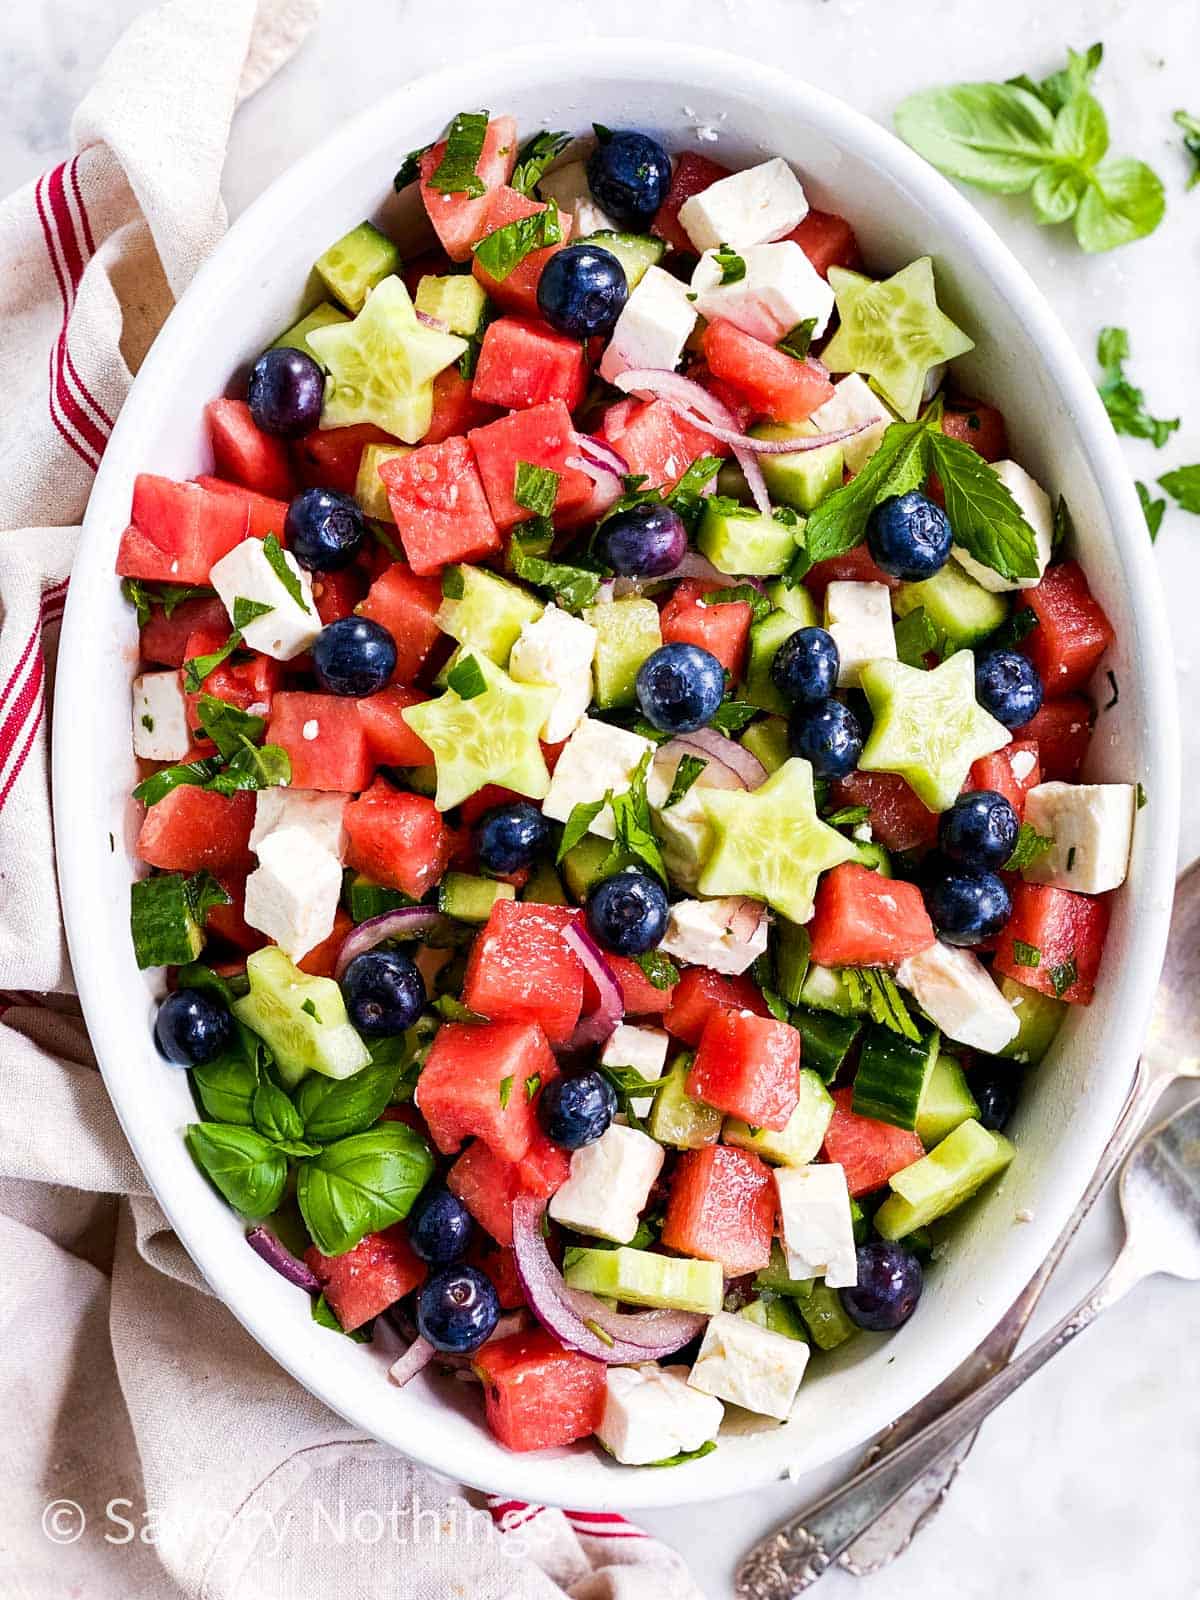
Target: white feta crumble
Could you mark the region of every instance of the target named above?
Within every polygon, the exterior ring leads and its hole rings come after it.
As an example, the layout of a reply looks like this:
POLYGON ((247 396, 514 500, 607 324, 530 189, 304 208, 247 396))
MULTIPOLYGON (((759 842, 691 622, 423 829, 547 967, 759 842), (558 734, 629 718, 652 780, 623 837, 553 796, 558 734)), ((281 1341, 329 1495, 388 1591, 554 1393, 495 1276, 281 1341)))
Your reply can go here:
POLYGON ((599 367, 601 377, 611 383, 625 371, 637 369, 658 369, 672 371, 678 364, 697 320, 697 309, 688 299, 685 285, 658 266, 651 265, 630 294, 617 320, 599 367))
POLYGON ((745 275, 727 284, 722 283, 723 269, 714 250, 703 253, 690 280, 697 310, 708 320, 725 319, 753 337, 773 345, 804 320, 815 319, 814 336, 821 336, 827 326, 835 304, 833 292, 795 241, 785 240, 747 248, 742 254, 745 275))
POLYGON ((949 1038, 968 1046, 994 1055, 1020 1031, 1016 1015, 982 963, 970 950, 938 942, 900 964, 895 975, 899 984, 910 991, 934 1024, 949 1038))
POLYGON ((740 251, 752 246, 780 239, 793 231, 808 213, 809 204, 799 181, 782 157, 776 157, 720 180, 687 200, 679 210, 679 223, 699 253, 724 244, 740 251))
POLYGON ((181 670, 146 672, 135 678, 132 689, 133 748, 136 756, 147 760, 176 762, 186 758, 193 742, 187 714, 187 700, 183 687, 181 670))
POLYGON ((1019 750, 1009 754, 1009 764, 1014 777, 1018 783, 1023 784, 1034 770, 1038 763, 1038 758, 1033 752, 1026 750, 1019 750))
POLYGON ((605 1406, 597 1437, 619 1462, 631 1465, 643 1465, 668 1459, 679 1453, 694 1451, 717 1435, 725 1410, 720 1400, 688 1385, 688 1367, 680 1365, 665 1367, 649 1362, 633 1367, 609 1366, 607 1370, 605 1406))
MULTIPOLYGON (((630 731, 584 716, 561 751, 543 806, 543 814, 565 824, 576 804, 602 800, 608 791, 618 794, 627 791, 645 754, 655 748, 652 742, 630 731)), ((606 805, 591 822, 589 831, 610 839, 615 838, 615 826, 611 807, 606 805)))
POLYGON ((257 852, 260 844, 275 830, 287 827, 299 827, 308 832, 315 844, 344 860, 346 841, 343 818, 348 798, 345 794, 271 786, 256 793, 255 818, 249 841, 250 850, 257 852))
POLYGON ((1019 509, 1035 535, 1038 571, 1037 576, 1015 580, 1008 579, 975 558, 960 545, 952 545, 952 553, 962 566, 986 589, 995 593, 1033 587, 1039 583, 1052 555, 1053 513, 1049 497, 1041 486, 1018 464, 1010 460, 992 463, 992 469, 1011 494, 1019 509))
MULTIPOLYGON (((659 1028, 622 1022, 608 1038, 601 1053, 601 1064, 612 1067, 622 1066, 634 1068, 645 1081, 656 1081, 661 1078, 665 1065, 670 1042, 668 1034, 659 1028)), ((636 1115, 644 1118, 650 1111, 653 1101, 651 1095, 634 1096, 629 1103, 636 1115)))
POLYGON ((789 1276, 798 1279, 824 1277, 829 1288, 852 1287, 857 1284, 857 1259, 849 1197, 844 1169, 836 1163, 822 1163, 799 1167, 779 1167, 774 1170, 780 1213, 782 1237, 789 1276))
POLYGON ((514 681, 558 688, 558 696, 541 731, 542 740, 558 744, 569 737, 587 711, 592 695, 592 670, 597 638, 596 630, 586 622, 550 603, 539 618, 524 623, 510 653, 508 672, 514 681))
POLYGON ((270 937, 294 961, 299 961, 332 933, 343 881, 340 859, 317 842, 306 827, 293 826, 274 829, 258 845, 259 866, 246 878, 244 914, 247 923, 270 937))
POLYGON ((665 1159, 664 1149, 652 1137, 632 1127, 612 1123, 598 1140, 573 1152, 568 1180, 550 1197, 549 1212, 552 1219, 571 1229, 628 1245, 637 1231, 640 1216, 665 1159))
POLYGON ((308 719, 302 726, 301 732, 303 738, 307 741, 313 741, 318 737, 320 728, 318 719, 308 719))
POLYGON ((1054 840, 1046 854, 1022 871, 1026 882, 1050 885, 1088 894, 1098 894, 1120 886, 1127 873, 1135 811, 1135 790, 1129 784, 1076 784, 1054 781, 1033 786, 1026 795, 1025 820, 1039 833, 1054 840))
POLYGON ((296 600, 270 563, 261 540, 248 536, 211 567, 210 581, 235 626, 235 605, 238 598, 270 608, 242 625, 240 631, 247 647, 280 660, 290 660, 311 646, 323 627, 313 602, 311 578, 290 553, 281 550, 281 558, 300 589, 301 601, 296 600))
POLYGON ((861 667, 872 661, 898 659, 889 589, 882 583, 867 583, 838 580, 828 584, 825 597, 825 628, 833 637, 839 652, 838 687, 857 686, 861 667))
POLYGON ((846 467, 852 475, 859 473, 877 449, 887 428, 895 419, 887 407, 859 374, 849 374, 835 383, 833 396, 810 415, 807 426, 815 433, 829 433, 865 424, 859 432, 844 441, 842 446, 846 467))
POLYGON ((785 1421, 789 1417, 809 1356, 809 1346, 804 1341, 788 1338, 731 1313, 719 1312, 710 1319, 698 1355, 688 1380, 690 1386, 749 1410, 785 1421))
POLYGON ((739 896, 704 900, 688 899, 679 901, 670 908, 667 931, 659 946, 662 952, 688 964, 707 966, 720 973, 737 974, 744 973, 767 948, 770 919, 761 903, 739 896), (751 925, 750 916, 758 912, 758 920, 751 925))

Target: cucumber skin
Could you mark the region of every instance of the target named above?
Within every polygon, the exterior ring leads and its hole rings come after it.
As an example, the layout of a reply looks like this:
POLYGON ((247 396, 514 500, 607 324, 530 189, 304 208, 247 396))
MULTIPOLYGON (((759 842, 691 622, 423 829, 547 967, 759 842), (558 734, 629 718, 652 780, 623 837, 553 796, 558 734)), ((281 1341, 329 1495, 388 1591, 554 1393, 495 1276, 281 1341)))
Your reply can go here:
POLYGON ((938 1054, 940 1035, 936 1032, 918 1045, 883 1027, 873 1025, 867 1029, 861 1051, 859 1067, 854 1079, 852 1109, 854 1113, 912 1131, 916 1126, 921 1099, 938 1054))
POLYGON ((801 1035, 803 1058, 809 1068, 817 1073, 827 1086, 836 1078, 859 1035, 862 1025, 860 1019, 838 1015, 833 1012, 798 1006, 792 1011, 792 1024, 801 1035))
POLYGON ((370 1052, 349 1021, 339 986, 331 979, 311 976, 300 971, 281 950, 270 946, 252 953, 246 961, 250 992, 233 1003, 233 1014, 270 1046, 281 1079, 290 1089, 312 1070, 337 1079, 350 1077, 370 1062, 370 1052), (311 1001, 320 1021, 302 1010, 305 1001, 311 1001))
POLYGON ((918 1109, 915 1130, 928 1151, 963 1122, 979 1116, 979 1107, 970 1093, 962 1067, 954 1057, 940 1053, 933 1064, 918 1109))
POLYGON ((788 707, 771 679, 771 666, 778 651, 786 639, 806 625, 801 619, 782 610, 776 610, 751 625, 744 683, 746 700, 771 714, 786 716, 788 707))
POLYGON ((1015 1154, 1014 1146, 1002 1135, 985 1130, 975 1119, 963 1122, 924 1157, 894 1175, 890 1182, 892 1192, 875 1213, 874 1226, 882 1238, 897 1240, 947 1214, 975 1195, 983 1184, 1006 1168, 1015 1154))
POLYGON ((821 1280, 814 1283, 810 1296, 800 1302, 800 1311, 813 1343, 823 1351, 833 1350, 854 1336, 860 1331, 843 1309, 839 1295, 821 1280))
POLYGON ((648 1127, 652 1137, 662 1144, 681 1149, 697 1149, 718 1142, 724 1117, 720 1111, 688 1096, 684 1086, 691 1058, 689 1053, 677 1059, 663 1076, 651 1110, 648 1127))
POLYGON ((786 1260, 778 1240, 773 1240, 769 1264, 755 1275, 752 1286, 756 1292, 783 1295, 799 1300, 809 1299, 817 1279, 792 1279, 787 1271, 786 1260))
POLYGON ((515 899, 515 887, 507 883, 463 873, 447 872, 438 890, 438 907, 443 914, 464 922, 479 924, 485 923, 496 901, 502 899, 515 899))
POLYGON ((809 1336, 801 1317, 791 1302, 785 1298, 758 1298, 747 1305, 737 1314, 758 1326, 786 1337, 808 1343, 809 1336))
POLYGON ((180 873, 156 875, 137 880, 131 884, 130 923, 137 964, 141 970, 158 966, 184 966, 197 959, 205 943, 204 931, 194 917, 189 903, 185 879, 180 873))

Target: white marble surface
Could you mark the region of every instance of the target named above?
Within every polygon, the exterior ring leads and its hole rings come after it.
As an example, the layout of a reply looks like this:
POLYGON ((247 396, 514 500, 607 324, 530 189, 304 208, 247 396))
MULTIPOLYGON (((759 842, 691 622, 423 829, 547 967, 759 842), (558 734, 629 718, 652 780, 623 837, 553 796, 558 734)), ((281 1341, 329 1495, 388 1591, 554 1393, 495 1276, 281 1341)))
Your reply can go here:
MULTIPOLYGON (((501 0, 484 7, 467 0, 327 0, 324 20, 297 60, 239 114, 231 147, 225 194, 235 214, 274 176, 358 107, 431 66, 526 40, 576 39, 583 59, 592 36, 623 33, 646 38, 646 50, 669 52, 672 38, 711 44, 786 65, 885 121, 899 97, 928 83, 1053 70, 1068 44, 1106 43, 1101 90, 1117 151, 1150 159, 1169 185, 1168 219, 1151 240, 1106 256, 1082 257, 1065 231, 1033 227, 1023 202, 976 197, 1041 284, 1088 360, 1102 324, 1128 326, 1135 351, 1131 370, 1158 416, 1183 415, 1183 426, 1165 451, 1125 440, 1130 467, 1147 481, 1170 466, 1200 460, 1199 319, 1200 190, 1183 193, 1187 165, 1169 115, 1179 105, 1200 114, 1200 5, 1191 0, 862 0, 563 0, 551 7, 501 0)), ((905 1600, 1111 1600, 1193 1600, 1200 1595, 1200 1293, 1160 1279, 1129 1300, 1028 1386, 989 1424, 945 1512, 889 1574, 858 1583, 839 1573, 826 1578, 821 1594, 905 1600)), ((144 0, 25 0, 0 7, 0 190, 6 191, 42 170, 64 151, 69 112, 124 23, 144 8, 144 0)), ((645 1519, 687 1553, 709 1595, 728 1596, 734 1562, 747 1544, 834 1479, 826 1479, 645 1519)), ((1166 587, 1183 700, 1185 795, 1200 781, 1200 725, 1192 715, 1191 672, 1200 665, 1195 596, 1200 590, 1200 520, 1172 509, 1157 543, 1157 560, 1166 587)), ((1047 1300, 1046 1315, 1060 1311, 1105 1265, 1117 1237, 1115 1204, 1106 1204, 1088 1226, 1047 1300)), ((1200 805, 1185 806, 1183 860, 1200 852, 1200 805)))

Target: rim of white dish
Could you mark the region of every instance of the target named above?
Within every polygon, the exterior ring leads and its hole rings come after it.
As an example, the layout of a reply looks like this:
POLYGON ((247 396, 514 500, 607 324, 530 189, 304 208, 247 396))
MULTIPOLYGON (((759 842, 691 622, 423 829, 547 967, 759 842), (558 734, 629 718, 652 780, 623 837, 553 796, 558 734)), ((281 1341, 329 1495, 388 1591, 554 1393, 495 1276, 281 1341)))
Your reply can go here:
MULTIPOLYGON (((104 987, 107 956, 97 949, 95 911, 84 890, 90 843, 88 782, 79 780, 79 736, 70 716, 97 692, 85 652, 72 646, 83 630, 90 586, 112 583, 113 549, 87 537, 88 523, 101 522, 137 449, 138 423, 173 379, 199 303, 215 309, 246 286, 239 274, 240 243, 323 189, 315 180, 371 144, 384 151, 396 120, 440 126, 455 105, 491 102, 497 87, 515 74, 528 90, 576 79, 582 89, 591 70, 615 73, 631 84, 661 80, 663 66, 647 62, 645 40, 614 38, 540 47, 532 59, 526 46, 440 70, 403 86, 350 120, 276 179, 236 221, 169 317, 136 378, 97 475, 63 623, 54 718, 55 822, 64 917, 79 993, 102 1068, 124 1046, 104 987)), ((1179 744, 1176 699, 1164 606, 1138 500, 1108 419, 1080 358, 1031 277, 969 201, 885 128, 820 88, 733 53, 671 44, 671 64, 681 86, 721 94, 732 78, 745 86, 751 79, 774 97, 804 100, 806 115, 829 138, 908 186, 957 237, 960 246, 1020 313, 1043 353, 1045 371, 1068 404, 1088 467, 1101 494, 1124 573, 1132 587, 1139 677, 1155 710, 1155 840, 1137 888, 1140 958, 1136 968, 1106 975, 1123 1000, 1108 1036, 1117 1059, 1133 1064, 1146 1027, 1167 933, 1175 873, 1179 806, 1179 744)), ((1015 1235, 985 1295, 961 1307, 949 1360, 889 1390, 873 1416, 828 1429, 803 1464, 809 1470, 860 1444, 927 1393, 979 1344, 1021 1289, 1070 1214, 1098 1159, 1108 1131, 1098 1125, 1056 1180, 1023 1244, 1015 1235)), ((162 1208, 211 1288, 274 1359, 330 1408, 377 1438, 375 1417, 340 1380, 336 1355, 320 1363, 303 1360, 290 1348, 289 1331, 235 1286, 226 1245, 207 1239, 185 1207, 175 1206, 161 1127, 141 1126, 136 1105, 114 1102, 121 1125, 162 1208)), ((721 1453, 680 1472, 614 1471, 600 1492, 568 1487, 569 1502, 590 1509, 644 1509, 729 1496, 779 1478, 799 1452, 782 1434, 759 1434, 758 1470, 739 1457, 735 1475, 713 1467, 721 1453)), ((441 1474, 528 1500, 562 1503, 555 1480, 570 1473, 560 1456, 509 1455, 502 1470, 475 1470, 462 1451, 429 1430, 394 1447, 441 1474)), ((1115 1124, 1129 1083, 1111 1071, 1101 1084, 1115 1124)))

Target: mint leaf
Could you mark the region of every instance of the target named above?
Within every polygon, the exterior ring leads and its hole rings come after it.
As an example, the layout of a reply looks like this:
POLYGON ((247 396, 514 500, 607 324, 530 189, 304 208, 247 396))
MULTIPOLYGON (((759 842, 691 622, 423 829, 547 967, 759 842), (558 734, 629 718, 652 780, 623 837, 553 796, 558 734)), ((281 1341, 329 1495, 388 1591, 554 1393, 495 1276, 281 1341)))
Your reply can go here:
POLYGON ((184 892, 189 909, 195 921, 202 926, 206 923, 207 912, 212 908, 231 904, 231 896, 208 870, 202 870, 184 881, 184 892))
POLYGON ((1182 130, 1184 147, 1191 158, 1193 166, 1187 182, 1188 191, 1200 183, 1200 119, 1183 110, 1177 110, 1173 116, 1173 121, 1182 130))
POLYGON ((186 659, 183 664, 183 678, 185 690, 189 693, 197 693, 202 689, 203 681, 234 652, 243 641, 240 631, 235 629, 223 646, 209 653, 186 659))
POLYGON ((228 702, 208 694, 201 694, 196 709, 198 718, 205 733, 214 742, 222 759, 230 760, 241 747, 243 741, 255 742, 262 737, 266 726, 264 718, 246 712, 228 702))
POLYGON ((552 516, 557 498, 560 480, 560 475, 553 469, 518 460, 515 468, 513 497, 516 504, 540 517, 552 516))
POLYGON ((582 567, 551 561, 543 557, 527 554, 514 539, 510 552, 510 561, 514 575, 538 588, 549 588, 560 608, 576 614, 595 599, 602 580, 599 573, 582 567))
POLYGON ((622 794, 613 794, 609 799, 615 826, 615 839, 612 849, 601 868, 600 877, 617 870, 623 855, 631 856, 667 885, 668 877, 658 843, 653 831, 646 785, 646 776, 653 752, 646 751, 631 781, 629 790, 622 794))
POLYGON ((219 772, 221 763, 217 757, 207 757, 192 762, 175 764, 161 769, 135 786, 132 792, 133 797, 149 807, 157 803, 181 785, 204 786, 219 772))
POLYGON ((1164 420, 1153 417, 1147 409, 1143 392, 1125 377, 1124 366, 1130 355, 1129 337, 1125 329, 1117 327, 1104 327, 1098 337, 1097 360, 1102 370, 1102 379, 1097 388, 1116 433, 1150 440, 1160 449, 1180 426, 1180 419, 1164 420))
POLYGON ((1166 507, 1166 501, 1161 498, 1155 499, 1144 482, 1137 480, 1135 485, 1151 539, 1156 541, 1166 507))
MULTIPOLYGON (((707 454, 692 462, 674 487, 662 498, 681 517, 689 531, 693 528, 705 503, 703 491, 719 470, 722 464, 721 458, 707 454)), ((652 492, 646 498, 653 499, 657 496, 652 492)))
POLYGON ((135 608, 139 628, 144 627, 150 620, 152 613, 151 598, 147 587, 143 580, 129 577, 122 579, 121 587, 123 595, 135 608))
POLYGON ((828 825, 835 827, 854 827, 870 819, 870 808, 865 805, 850 805, 837 810, 823 819, 828 825))
POLYGON ((297 1175, 297 1200, 311 1236, 322 1254, 339 1255, 354 1247, 365 1236, 403 1219, 434 1168, 427 1142, 403 1123, 389 1122, 329 1144, 320 1155, 301 1162, 297 1175))
POLYGON ((1078 975, 1075 957, 1071 956, 1063 963, 1047 969, 1056 998, 1061 999, 1066 992, 1077 982, 1078 975))
POLYGON ((1013 939, 1013 959, 1019 965, 1034 968, 1040 966, 1041 952, 1038 947, 1020 940, 1013 939))
POLYGON ((777 343, 776 348, 798 360, 803 360, 807 357, 818 320, 814 317, 805 319, 797 324, 777 343))
POLYGON ((548 168, 571 140, 571 135, 565 132, 542 131, 534 135, 520 148, 510 186, 527 197, 535 197, 538 183, 548 168))
MULTIPOLYGON (((458 193, 477 198, 486 193, 486 187, 477 174, 476 167, 481 156, 488 126, 488 112, 458 113, 453 120, 446 137, 446 145, 440 161, 428 180, 430 187, 442 193, 458 193)), ((398 174, 396 182, 400 187, 398 174)))
POLYGON ((504 281, 527 256, 536 250, 562 242, 562 233, 557 208, 551 206, 529 216, 518 219, 495 230, 472 246, 472 252, 488 274, 497 281, 504 281))
POLYGON ((735 603, 747 603, 751 608, 751 621, 757 622, 768 616, 773 609, 770 601, 764 593, 750 584, 744 583, 716 590, 700 597, 700 603, 706 606, 717 606, 735 603))
POLYGON ((511 1096, 513 1081, 513 1076, 510 1074, 501 1079, 498 1088, 498 1095, 499 1105, 501 1110, 507 1109, 511 1096))
POLYGON ((914 1042, 919 1041, 920 1033, 891 974, 886 969, 864 968, 842 968, 842 975, 856 1008, 866 1008, 873 1021, 914 1042))
POLYGON ((408 152, 402 162, 394 177, 394 189, 398 193, 417 180, 420 174, 420 163, 422 158, 432 147, 431 143, 408 152))
POLYGON ((923 607, 919 607, 896 621, 894 632, 898 660, 911 667, 922 669, 926 666, 925 658, 928 653, 940 651, 942 641, 939 632, 928 616, 923 607))
POLYGON ((1032 825, 1022 822, 1020 827, 1016 843, 1010 856, 1004 864, 1004 871, 1017 871, 1034 864, 1039 860, 1053 847, 1054 841, 1052 837, 1039 834, 1032 825))
POLYGON ((586 836, 592 823, 606 804, 606 798, 595 801, 577 803, 572 809, 564 826, 563 832, 556 857, 556 864, 561 864, 566 854, 586 836))
POLYGON ((304 613, 311 615, 311 608, 305 598, 300 581, 289 565, 278 539, 274 533, 268 533, 263 542, 263 552, 272 570, 290 596, 304 613))
POLYGON ((227 795, 246 790, 256 791, 275 786, 285 786, 291 782, 291 758, 281 746, 268 744, 258 747, 242 736, 239 747, 226 767, 210 780, 207 786, 210 790, 227 795))
POLYGON ((343 1328, 322 1291, 312 1303, 312 1320, 321 1326, 339 1333, 357 1343, 371 1343, 371 1334, 367 1327, 361 1326, 349 1331, 343 1328))
POLYGON ((1200 516, 1200 463, 1171 470, 1158 478, 1157 483, 1169 493, 1181 509, 1200 516))
POLYGON ((655 1468, 667 1468, 676 1466, 683 1463, 705 1457, 717 1449, 717 1441, 709 1439, 693 1450, 682 1450, 669 1457, 644 1464, 655 1468))
POLYGON ((633 958, 653 987, 662 990, 670 988, 679 981, 679 971, 672 961, 659 951, 650 951, 633 958))
POLYGON ((721 273, 721 287, 740 281, 746 277, 746 264, 743 257, 726 244, 722 243, 713 254, 713 258, 721 273))
POLYGON ((731 698, 723 701, 710 721, 709 726, 727 735, 739 732, 758 714, 760 708, 747 702, 741 702, 731 698))
POLYGON ((706 760, 686 753, 681 758, 676 768, 669 794, 663 805, 662 810, 671 809, 686 795, 708 764, 706 760))
POLYGON ((249 623, 261 616, 273 611, 275 607, 263 602, 253 601, 241 596, 235 596, 232 617, 235 628, 242 630, 249 623))
POLYGON ((463 655, 449 672, 446 679, 447 687, 451 690, 464 702, 486 693, 487 686, 483 671, 475 657, 469 653, 463 655))
POLYGON ((897 469, 911 476, 924 461, 928 431, 922 419, 912 423, 894 422, 886 429, 876 450, 858 474, 823 500, 808 518, 805 531, 806 560, 815 563, 843 554, 858 545, 864 539, 867 519, 878 500, 898 490, 887 487, 897 469))
POLYGON ((188 1149, 196 1163, 232 1207, 246 1217, 256 1219, 270 1215, 280 1205, 287 1178, 287 1161, 261 1133, 246 1127, 204 1122, 189 1125, 185 1135, 188 1149))
POLYGON ((994 470, 968 445, 937 431, 927 434, 931 468, 937 472, 943 487, 946 513, 958 542, 975 558, 1007 579, 1038 578, 1039 566, 1036 538, 1011 494, 994 470))

